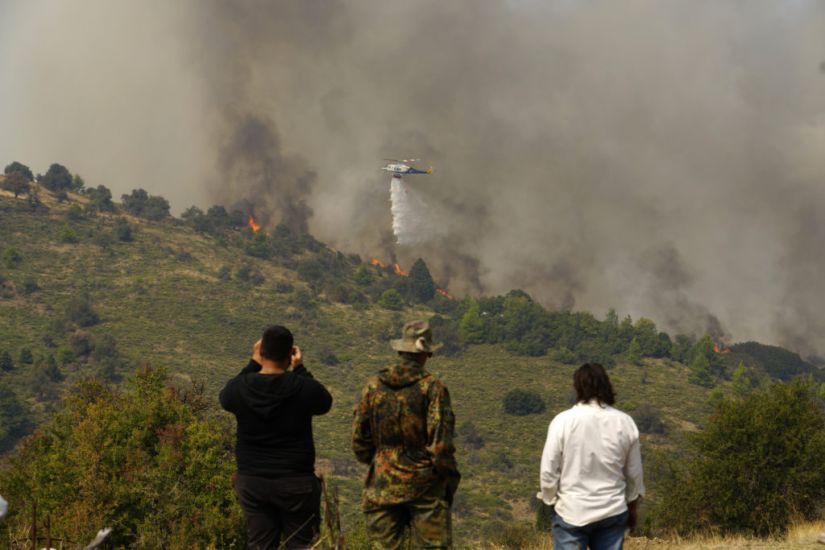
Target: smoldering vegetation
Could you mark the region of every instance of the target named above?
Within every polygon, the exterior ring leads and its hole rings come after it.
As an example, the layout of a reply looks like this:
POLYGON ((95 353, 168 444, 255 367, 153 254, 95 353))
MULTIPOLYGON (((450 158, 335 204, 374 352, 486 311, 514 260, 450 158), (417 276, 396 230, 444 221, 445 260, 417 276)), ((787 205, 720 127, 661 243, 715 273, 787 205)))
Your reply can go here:
POLYGON ((96 0, 67 8, 15 2, 3 8, 2 70, 15 76, 1 94, 0 111, 5 127, 0 150, 22 159, 63 158, 91 181, 105 181, 120 191, 137 182, 170 198, 179 210, 193 202, 245 204, 268 224, 284 222, 343 249, 408 263, 424 256, 440 284, 455 293, 501 292, 519 286, 549 306, 603 311, 612 306, 624 313, 653 317, 667 328, 787 344, 803 352, 825 352, 825 255, 817 253, 823 231, 825 147, 825 5, 811 0, 679 0, 474 2, 467 0, 396 3, 326 0, 295 2, 190 2, 116 5, 96 0), (420 192, 438 229, 427 242, 398 247, 392 236, 387 175, 377 169, 383 157, 421 157, 437 171, 410 181, 420 192), (71 85, 55 90, 54 76, 71 76, 71 85), (54 123, 59 131, 33 132, 54 123))

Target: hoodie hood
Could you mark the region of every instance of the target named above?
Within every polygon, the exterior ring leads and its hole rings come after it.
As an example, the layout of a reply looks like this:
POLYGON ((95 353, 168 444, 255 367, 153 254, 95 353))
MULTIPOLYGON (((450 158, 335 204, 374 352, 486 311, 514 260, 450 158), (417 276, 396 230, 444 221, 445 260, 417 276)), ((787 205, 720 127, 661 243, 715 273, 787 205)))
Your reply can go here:
POLYGON ((430 375, 430 373, 415 361, 403 360, 401 364, 388 367, 382 370, 378 374, 378 378, 385 384, 393 388, 401 388, 409 386, 430 375))
POLYGON ((256 413, 265 418, 273 417, 284 401, 296 395, 301 389, 305 380, 291 371, 276 375, 262 375, 258 373, 248 373, 242 376, 239 386, 240 398, 256 413))

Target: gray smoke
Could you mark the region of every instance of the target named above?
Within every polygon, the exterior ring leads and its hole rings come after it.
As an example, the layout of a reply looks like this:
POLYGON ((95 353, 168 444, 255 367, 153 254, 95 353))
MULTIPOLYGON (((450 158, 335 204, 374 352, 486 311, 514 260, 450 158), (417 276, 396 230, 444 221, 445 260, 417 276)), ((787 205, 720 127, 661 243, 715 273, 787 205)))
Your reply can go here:
POLYGON ((825 3, 814 0, 451 1, 379 2, 365 0, 112 2, 92 0, 67 6, 18 0, 0 6, 1 157, 31 162, 40 171, 51 161, 62 161, 94 183, 110 184, 118 194, 139 185, 169 197, 178 210, 194 203, 249 201, 268 222, 304 227, 340 249, 388 259, 395 254, 404 267, 424 256, 439 283, 455 293, 502 292, 520 286, 548 306, 645 315, 671 331, 715 331, 719 336, 788 344, 801 351, 825 351, 825 256, 818 252, 825 233, 825 154, 825 3), (386 174, 378 169, 384 157, 414 157, 434 166, 435 174, 409 181, 431 207, 428 216, 443 235, 438 241, 398 247, 393 241, 386 174))

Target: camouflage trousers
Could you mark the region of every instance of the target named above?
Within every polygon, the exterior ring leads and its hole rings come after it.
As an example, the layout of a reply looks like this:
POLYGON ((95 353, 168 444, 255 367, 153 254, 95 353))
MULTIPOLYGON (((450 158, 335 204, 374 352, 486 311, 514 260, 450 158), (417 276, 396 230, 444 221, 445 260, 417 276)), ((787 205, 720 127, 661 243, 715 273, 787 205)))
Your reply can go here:
POLYGON ((410 502, 365 510, 367 532, 373 549, 390 550, 402 550, 406 532, 409 528, 411 539, 411 548, 434 549, 447 549, 452 547, 451 511, 448 503, 442 494, 426 495, 410 502))

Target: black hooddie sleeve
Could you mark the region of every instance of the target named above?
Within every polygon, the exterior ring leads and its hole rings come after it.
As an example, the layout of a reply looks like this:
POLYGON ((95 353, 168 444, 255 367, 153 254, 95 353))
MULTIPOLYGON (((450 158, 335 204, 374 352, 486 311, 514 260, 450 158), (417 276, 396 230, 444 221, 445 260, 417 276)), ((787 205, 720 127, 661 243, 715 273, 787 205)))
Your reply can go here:
POLYGON ((219 395, 219 401, 223 409, 233 413, 235 402, 234 397, 237 392, 236 386, 241 376, 248 373, 259 372, 261 369, 261 365, 251 358, 249 364, 241 370, 239 374, 229 380, 225 386, 221 391, 219 395))
POLYGON ((315 415, 321 415, 325 414, 331 409, 333 398, 327 389, 318 381, 312 379, 306 381, 303 389, 304 395, 306 399, 305 403, 310 414, 315 415))

